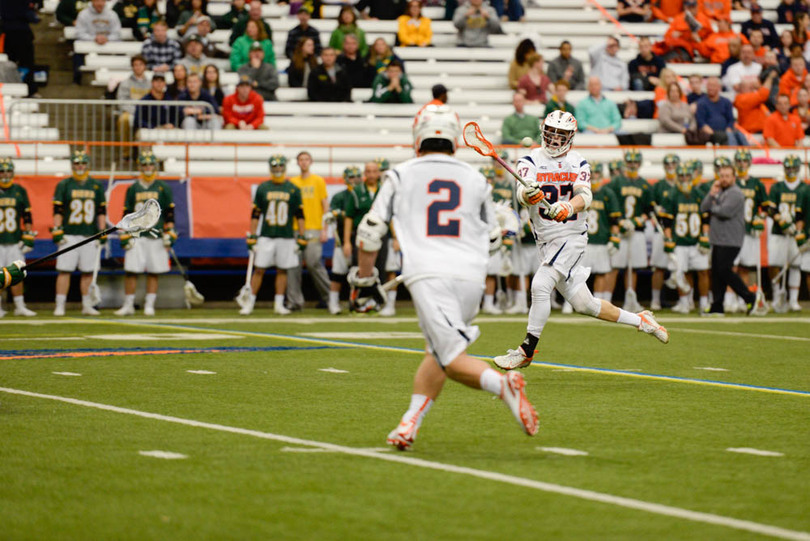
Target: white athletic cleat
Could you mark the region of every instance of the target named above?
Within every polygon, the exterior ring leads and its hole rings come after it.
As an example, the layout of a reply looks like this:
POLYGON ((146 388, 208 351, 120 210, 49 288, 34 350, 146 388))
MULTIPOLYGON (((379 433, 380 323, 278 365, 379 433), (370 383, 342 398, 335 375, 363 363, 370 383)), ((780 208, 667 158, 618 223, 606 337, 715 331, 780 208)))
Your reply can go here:
POLYGON ((282 305, 275 305, 274 308, 274 312, 279 315, 288 315, 292 313, 293 312, 282 305))
POLYGON ((245 305, 239 310, 239 314, 242 315, 249 315, 252 313, 254 306, 250 303, 245 305))
POLYGON ((525 381, 521 373, 515 372, 509 372, 503 376, 502 383, 502 389, 500 397, 509 408, 520 425, 527 435, 532 436, 538 432, 539 426, 539 420, 535 409, 529 401, 525 394, 525 381))
POLYGON ((799 312, 803 311, 801 306, 797 301, 794 301, 789 304, 789 310, 793 312, 799 312))
POLYGON ((63 316, 65 316, 65 307, 63 306, 57 306, 54 310, 53 315, 58 317, 63 316))
POLYGON ((340 304, 338 303, 333 303, 335 304, 330 303, 328 306, 328 310, 331 315, 337 315, 341 314, 342 310, 340 304))
POLYGON ((144 308, 144 315, 147 316, 155 316, 155 310, 154 306, 145 305, 144 308))
POLYGON ((519 368, 523 368, 531 364, 533 356, 527 357, 521 345, 516 349, 509 349, 505 355, 497 356, 493 359, 494 364, 500 368, 506 370, 513 370, 519 368))
POLYGON ((4 317, 7 313, 6 311, 1 308, 0 309, 0 318, 4 317))
POLYGON ((29 309, 25 306, 17 306, 14 311, 14 315, 16 316, 33 317, 37 315, 36 312, 29 309))
POLYGON ((395 447, 400 451, 404 451, 410 449, 416 437, 418 430, 415 417, 414 419, 401 421, 399 425, 387 435, 386 443, 395 447))
POLYGON ((119 316, 123 316, 134 315, 135 311, 134 306, 125 304, 125 305, 118 309, 119 310, 114 311, 114 315, 119 316))
POLYGON ((641 319, 641 322, 638 328, 639 331, 655 336, 658 340, 665 344, 669 342, 669 334, 667 330, 656 321, 652 312, 646 310, 639 313, 638 314, 641 319))
POLYGON ((685 302, 680 300, 671 308, 672 312, 683 314, 687 314, 690 313, 690 310, 688 301, 685 302))
POLYGON ((491 315, 502 315, 503 311, 497 307, 493 305, 489 306, 485 305, 482 310, 483 313, 491 315))
POLYGON ((662 304, 661 306, 660 302, 653 302, 654 303, 651 303, 650 308, 653 312, 654 311, 662 310, 662 304))
POLYGON ((83 306, 82 311, 82 315, 97 316, 102 314, 92 306, 83 306))
POLYGON ((524 305, 518 304, 520 303, 516 303, 503 312, 506 314, 524 314, 528 313, 528 307, 524 305))
POLYGON ((379 311, 379 315, 385 317, 392 317, 396 315, 395 305, 389 303, 389 304, 384 305, 384 307, 379 311))

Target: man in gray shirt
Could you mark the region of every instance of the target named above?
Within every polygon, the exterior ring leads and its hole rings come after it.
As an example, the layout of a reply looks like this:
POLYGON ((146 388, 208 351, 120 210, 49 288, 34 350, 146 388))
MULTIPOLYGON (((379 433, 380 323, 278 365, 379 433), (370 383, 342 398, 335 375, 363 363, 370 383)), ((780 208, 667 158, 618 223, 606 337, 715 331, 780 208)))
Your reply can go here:
POLYGON ((498 16, 494 9, 488 3, 484 4, 483 0, 469 0, 469 2, 458 7, 454 13, 453 25, 459 30, 458 45, 465 47, 489 47, 488 38, 490 34, 498 34, 502 32, 498 16))
POLYGON ((555 82, 561 79, 568 81, 571 90, 585 90, 585 77, 583 68, 581 62, 572 56, 572 47, 570 41, 563 41, 559 46, 560 55, 549 63, 547 73, 551 81, 555 82))
POLYGON ((728 286, 746 302, 748 315, 754 314, 760 299, 748 289, 740 277, 733 270, 733 265, 742 245, 745 234, 744 206, 745 196, 736 181, 734 168, 730 164, 721 166, 718 172, 718 180, 714 182, 710 190, 701 203, 701 213, 711 213, 709 238, 712 247, 711 256, 711 270, 713 303, 703 315, 724 317, 723 298, 728 286))

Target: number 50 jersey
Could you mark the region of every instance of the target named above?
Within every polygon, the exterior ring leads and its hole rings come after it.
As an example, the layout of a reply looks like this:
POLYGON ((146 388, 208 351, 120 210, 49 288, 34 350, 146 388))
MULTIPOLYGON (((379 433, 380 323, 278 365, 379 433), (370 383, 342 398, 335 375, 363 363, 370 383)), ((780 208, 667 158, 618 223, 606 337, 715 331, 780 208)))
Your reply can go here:
MULTIPOLYGON (((535 181, 539 183, 549 205, 559 201, 568 201, 574 197, 574 189, 578 187, 590 188, 590 165, 577 151, 570 151, 562 157, 549 158, 541 148, 533 149, 530 154, 519 159, 517 163, 517 173, 527 182, 535 181)), ((587 230, 587 216, 585 212, 573 215, 563 222, 558 222, 548 218, 544 210, 538 204, 530 207, 530 215, 536 239, 540 245, 561 237, 584 234, 587 230)))
POLYGON ((407 277, 419 274, 431 274, 463 278, 484 282, 489 254, 489 231, 494 227, 495 219, 490 187, 484 177, 467 164, 444 154, 429 154, 405 162, 387 172, 383 183, 371 209, 384 221, 393 223, 403 256, 402 273, 407 277))

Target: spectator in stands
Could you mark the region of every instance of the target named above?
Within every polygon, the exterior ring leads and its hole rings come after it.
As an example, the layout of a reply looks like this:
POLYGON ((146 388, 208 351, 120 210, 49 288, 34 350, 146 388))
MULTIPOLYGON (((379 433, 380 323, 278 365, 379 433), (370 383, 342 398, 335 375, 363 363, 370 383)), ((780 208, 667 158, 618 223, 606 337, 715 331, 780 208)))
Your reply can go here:
MULTIPOLYGON (((668 68, 664 68, 660 73, 659 83, 654 90, 654 96, 653 100, 656 107, 660 103, 668 99, 669 91, 669 86, 674 83, 679 84, 678 78, 674 71, 668 68)), ((684 103, 687 103, 684 95, 683 97, 684 103)), ((645 102, 650 100, 644 100, 645 102)))
POLYGON ((750 19, 741 24, 741 33, 751 41, 751 30, 760 30, 763 36, 765 45, 770 48, 775 48, 779 46, 779 38, 774 25, 771 21, 764 19, 762 6, 755 3, 750 6, 750 19))
MULTIPOLYGON (((132 73, 117 86, 116 97, 117 100, 139 100, 149 93, 151 88, 151 82, 145 77, 146 65, 146 60, 140 55, 136 55, 131 58, 131 65, 132 73)), ((132 133, 132 124, 136 109, 136 105, 120 105, 117 123, 119 138, 122 142, 127 142, 131 141, 132 133)), ((124 153, 126 158, 129 158, 129 149, 125 148, 124 153)))
POLYGON ((740 61, 731 65, 722 80, 724 87, 728 90, 739 91, 740 82, 745 79, 757 79, 762 70, 762 65, 755 61, 753 45, 747 44, 742 46, 740 56, 740 61))
MULTIPOLYGON (((75 26, 77 18, 80 12, 87 5, 87 2, 82 0, 60 0, 55 11, 55 16, 58 22, 65 26, 75 26)), ((23 2, 18 2, 19 4, 23 4, 23 2)))
POLYGON ((641 37, 638 44, 639 48, 639 53, 635 59, 631 60, 628 66, 628 70, 630 79, 630 89, 638 91, 644 90, 646 91, 653 90, 659 83, 658 79, 660 72, 666 67, 664 62, 659 56, 652 54, 652 43, 648 37, 641 37))
POLYGON ((792 24, 795 18, 795 14, 807 9, 800 0, 782 0, 777 7, 777 24, 792 24))
POLYGON ((699 12, 711 19, 718 21, 725 18, 730 18, 731 10, 731 0, 698 0, 699 12))
POLYGON ((165 21, 160 20, 153 25, 153 35, 143 43, 142 54, 147 61, 147 67, 154 72, 159 73, 164 73, 170 70, 183 56, 179 43, 167 38, 168 27, 165 21))
POLYGON ((165 76, 163 73, 155 72, 152 77, 150 92, 140 100, 143 104, 136 107, 134 124, 137 130, 144 129, 173 129, 177 127, 178 123, 178 114, 177 107, 167 104, 172 101, 167 94, 165 76), (145 102, 153 102, 155 101, 168 103, 160 105, 148 104, 145 102))
POLYGON ((682 0, 651 0, 651 9, 653 18, 668 23, 672 23, 675 17, 681 13, 683 4, 682 0))
POLYGON ((616 9, 619 21, 634 23, 643 22, 648 22, 652 17, 652 8, 649 0, 618 0, 616 9))
POLYGON ((230 10, 226 13, 215 18, 214 22, 217 28, 225 30, 232 30, 236 24, 241 21, 246 20, 249 16, 245 7, 245 0, 232 0, 230 10))
MULTIPOLYGON (((689 77, 689 92, 687 95, 687 101, 690 105, 694 104, 705 95, 703 88, 703 77, 696 74, 694 74, 689 77)), ((693 107, 693 114, 696 110, 696 107, 693 107)))
POLYGON ((393 51, 392 47, 388 44, 384 38, 380 37, 375 40, 370 49, 368 60, 369 65, 373 68, 375 75, 383 73, 389 63, 395 60, 398 61, 404 72, 405 67, 404 62, 393 51))
POLYGON ((721 71, 720 78, 724 77, 729 67, 733 64, 739 62, 741 53, 742 43, 741 37, 734 36, 729 39, 727 43, 728 53, 728 58, 721 63, 721 71))
POLYGON ((182 12, 190 8, 190 0, 166 0, 166 16, 165 18, 170 28, 174 28, 177 26, 179 18, 182 12))
POLYGON ((157 0, 143 0, 143 5, 139 8, 137 18, 137 26, 134 32, 137 39, 143 41, 152 36, 156 22, 163 20, 162 16, 158 10, 157 0))
POLYGON ((246 32, 233 43, 230 55, 230 65, 232 71, 237 71, 239 67, 247 62, 250 48, 256 43, 259 43, 265 51, 265 61, 275 66, 276 64, 274 49, 272 42, 263 34, 263 30, 261 26, 253 20, 249 20, 246 25, 246 32))
POLYGON ((502 33, 500 22, 496 11, 488 4, 483 4, 483 0, 468 0, 467 4, 460 5, 456 10, 453 17, 453 24, 458 30, 458 45, 465 47, 489 47, 489 35, 502 33))
POLYGON ((375 70, 359 52, 359 43, 357 37, 352 34, 347 34, 344 38, 342 53, 337 57, 337 63, 348 75, 352 88, 366 88, 370 87, 376 74, 375 70))
POLYGON ((794 113, 801 119, 802 129, 806 135, 810 134, 810 90, 802 86, 797 93, 797 104, 791 107, 791 113, 794 113))
POLYGON ((357 25, 357 15, 353 7, 349 5, 344 5, 341 8, 337 18, 337 26, 330 36, 329 46, 337 51, 341 50, 342 45, 345 35, 350 34, 354 34, 358 38, 360 54, 365 57, 368 53, 368 46, 366 40, 365 32, 357 25))
POLYGON ((222 119, 218 116, 219 108, 215 100, 206 90, 202 89, 202 80, 199 74, 193 73, 189 75, 187 89, 176 97, 178 101, 198 101, 211 106, 213 113, 206 107, 185 106, 182 110, 182 114, 181 129, 220 129, 222 126, 222 119))
POLYGON ((431 19, 422 15, 421 6, 421 0, 408 0, 405 13, 398 17, 398 29, 397 38, 400 46, 414 46, 425 47, 431 45, 432 39, 431 19))
MULTIPOLYGON (((775 51, 768 51, 763 58, 762 66, 762 70, 759 77, 760 81, 764 81, 772 72, 775 73, 777 82, 781 74, 779 67, 779 63, 775 51)), ((772 85, 770 96, 768 102, 768 107, 770 108, 774 105, 779 92, 779 87, 778 82, 772 85)))
POLYGON ((555 110, 561 110, 575 115, 575 107, 565 99, 570 87, 570 85, 568 81, 564 79, 558 79, 554 87, 555 92, 551 97, 546 105, 543 118, 555 110))
POLYGON ((808 31, 808 27, 810 27, 810 16, 806 11, 797 13, 796 14, 793 21, 793 28, 791 33, 794 44, 800 44, 803 48, 810 36, 810 31, 808 31))
POLYGON ((731 57, 729 42, 731 39, 736 38, 740 40, 741 44, 749 44, 748 40, 743 35, 733 31, 731 27, 731 19, 725 17, 717 20, 717 24, 718 30, 700 42, 697 49, 703 57, 708 58, 711 63, 721 64, 731 57))
POLYGON ((179 62, 187 69, 189 73, 195 73, 201 75, 205 68, 210 62, 209 58, 203 54, 203 44, 201 39, 198 35, 194 34, 188 38, 186 45, 186 56, 179 62))
POLYGON ((533 115, 528 114, 524 111, 526 100, 522 93, 516 92, 513 96, 514 113, 504 118, 501 130, 501 142, 504 144, 521 144, 524 137, 529 137, 535 142, 541 141, 540 119, 533 115))
MULTIPOLYGON (((216 46, 210 35, 212 31, 212 23, 211 18, 207 16, 203 16, 198 19, 196 29, 197 27, 197 33, 195 34, 202 44, 202 53, 209 58, 228 58, 229 54, 216 46)), ((187 44, 190 38, 187 38, 185 43, 187 44)))
POLYGON ((572 47, 570 41, 563 41, 560 45, 559 49, 560 55, 549 63, 547 74, 552 81, 563 79, 567 81, 571 89, 576 90, 581 90, 585 89, 585 80, 584 71, 581 62, 572 56, 572 47))
POLYGON ((680 133, 686 135, 687 131, 696 129, 696 123, 695 118, 689 106, 684 100, 684 96, 683 91, 677 82, 673 82, 668 85, 667 90, 667 97, 664 101, 658 102, 658 118, 661 130, 668 133, 680 133))
POLYGON ((684 61, 691 61, 695 53, 695 49, 702 40, 707 38, 712 32, 712 22, 705 14, 698 12, 697 0, 683 0, 684 11, 673 18, 665 35, 662 48, 657 43, 654 49, 657 54, 664 54, 668 56, 677 57, 684 61))
POLYGON ((208 16, 205 0, 191 0, 189 7, 181 12, 177 21, 176 30, 180 36, 184 36, 198 33, 197 25, 202 18, 208 16))
POLYGON ((528 39, 523 39, 518 45, 515 50, 515 55, 510 64, 508 75, 508 81, 509 85, 512 90, 517 90, 518 81, 529 71, 529 66, 527 60, 529 55, 536 52, 535 46, 532 40, 528 39))
POLYGON ((186 90, 187 86, 188 70, 183 64, 177 63, 172 67, 173 82, 167 86, 167 94, 172 99, 176 99, 179 94, 186 90))
POLYGON ((785 71, 789 69, 790 49, 793 43, 792 34, 789 30, 784 30, 780 35, 780 45, 775 49, 780 65, 780 70, 785 71))
POLYGON ((238 38, 245 34, 248 21, 254 21, 262 30, 261 35, 265 38, 272 42, 272 31, 268 23, 262 19, 262 3, 258 0, 251 0, 247 13, 247 17, 240 17, 239 21, 234 25, 228 42, 233 45, 238 38))
POLYGON ((265 53, 263 47, 258 42, 254 42, 249 51, 249 59, 247 63, 239 67, 238 72, 239 76, 248 76, 253 82, 253 90, 257 92, 265 101, 277 101, 275 92, 279 85, 279 79, 278 72, 275 66, 263 60, 265 53))
POLYGON ((780 94, 777 99, 776 106, 776 110, 767 117, 764 124, 763 135, 768 146, 774 148, 794 147, 798 145, 804 137, 801 120, 798 115, 790 112, 790 97, 784 94, 780 94))
POLYGON ((351 86, 347 73, 336 64, 337 52, 330 47, 326 47, 321 54, 321 64, 312 70, 307 85, 307 92, 310 101, 325 102, 346 102, 351 101, 351 86))
POLYGON ((398 61, 394 60, 388 64, 384 72, 376 75, 372 85, 372 95, 370 101, 376 103, 414 103, 411 96, 412 86, 406 75, 403 73, 401 65, 398 61))
POLYGON ((589 49, 589 55, 591 68, 590 75, 599 77, 603 86, 611 90, 627 90, 629 87, 629 75, 627 65, 618 56, 620 45, 617 37, 609 36, 605 44, 596 44, 589 49))
POLYGON ((779 94, 790 97, 794 89, 801 87, 807 77, 808 73, 803 56, 793 56, 790 60, 790 68, 781 76, 779 84, 779 94))
MULTIPOLYGON (((107 7, 106 0, 91 0, 90 4, 77 15, 76 22, 76 36, 78 40, 87 41, 92 41, 102 46, 109 41, 119 41, 121 37, 121 25, 117 14, 107 7)), ((81 73, 80 69, 84 62, 85 55, 73 53, 74 83, 81 84, 81 73)))
POLYGON ((318 58, 315 53, 315 48, 314 39, 307 37, 302 37, 297 44, 289 65, 287 70, 288 78, 288 85, 293 88, 298 87, 306 87, 310 76, 313 70, 318 67, 318 58))
POLYGON ((772 86, 778 75, 775 71, 771 71, 766 78, 764 84, 761 84, 759 78, 741 80, 734 101, 734 106, 737 111, 737 122, 742 129, 749 133, 761 133, 764 127, 765 120, 769 112, 766 105, 769 101, 772 86))
POLYGON ((321 51, 320 32, 315 28, 310 25, 312 10, 311 6, 304 4, 299 9, 296 14, 299 24, 291 29, 288 33, 285 48, 285 57, 292 58, 296 45, 302 37, 308 37, 312 39, 315 45, 315 54, 319 55, 321 51))
POLYGON ((396 20, 406 9, 407 0, 361 0, 354 6, 363 19, 382 20, 396 20))
POLYGON ((500 18, 501 21, 523 21, 525 18, 525 12, 521 0, 490 0, 490 4, 500 18))
POLYGON ((576 107, 576 119, 580 131, 588 133, 606 134, 618 132, 621 127, 621 117, 617 105, 602 94, 602 84, 600 78, 592 75, 588 79, 588 96, 580 101, 576 107))
POLYGON ((135 30, 137 27, 137 19, 139 7, 141 6, 141 0, 119 0, 112 8, 114 12, 118 15, 122 28, 130 28, 133 32, 133 36, 137 36, 135 30))
POLYGON ((224 100, 224 95, 219 82, 219 69, 216 65, 210 64, 205 68, 203 80, 203 87, 215 100, 218 106, 221 108, 224 100))
POLYGON ((698 129, 709 137, 709 141, 716 145, 747 146, 746 138, 734 128, 735 121, 731 102, 726 98, 720 95, 721 85, 719 77, 711 77, 707 79, 706 90, 706 95, 697 102, 696 118, 698 129))
POLYGON ((241 75, 237 84, 236 92, 225 97, 222 107, 222 113, 225 129, 254 130, 268 129, 264 124, 264 112, 263 101, 260 95, 253 90, 253 82, 248 76, 241 75))
POLYGON ((765 54, 770 48, 764 44, 764 39, 762 31, 758 29, 752 29, 747 37, 754 52, 754 60, 761 64, 763 58, 765 54))
POLYGON ((528 62, 530 69, 519 81, 517 91, 525 96, 527 103, 532 104, 540 103, 545 104, 548 100, 548 92, 551 85, 551 80, 544 72, 544 64, 542 55, 535 53, 529 56, 528 62))

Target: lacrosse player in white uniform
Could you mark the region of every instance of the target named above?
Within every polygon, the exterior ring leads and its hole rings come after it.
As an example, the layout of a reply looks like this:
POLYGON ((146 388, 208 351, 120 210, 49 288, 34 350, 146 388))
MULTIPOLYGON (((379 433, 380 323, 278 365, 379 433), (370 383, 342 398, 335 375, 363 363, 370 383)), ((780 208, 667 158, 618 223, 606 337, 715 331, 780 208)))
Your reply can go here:
POLYGON ((470 324, 477 313, 482 296, 491 237, 496 246, 500 241, 500 227, 496 225, 489 186, 483 176, 468 165, 453 157, 460 132, 458 116, 446 106, 429 105, 420 112, 413 128, 417 158, 407 161, 388 172, 371 210, 363 218, 357 231, 358 265, 349 272, 349 280, 361 296, 373 295, 380 300, 384 297, 374 263, 388 228, 386 223, 390 221, 396 229, 403 256, 402 275, 413 299, 426 343, 426 354, 416 373, 410 406, 398 425, 387 437, 387 442, 401 450, 410 448, 424 417, 439 394, 448 377, 470 387, 487 391, 501 398, 510 409, 526 434, 533 435, 538 431, 538 417, 524 392, 525 380, 516 373, 501 374, 483 361, 470 357, 465 351, 479 336, 479 328, 470 324))
POLYGON ((517 171, 530 187, 517 186, 518 201, 529 208, 541 264, 532 281, 531 287, 532 303, 529 313, 526 337, 521 345, 494 359, 495 365, 507 370, 528 366, 531 362, 541 333, 550 315, 551 295, 556 288, 577 312, 604 320, 632 326, 643 332, 651 334, 664 343, 669 342, 669 335, 665 328, 657 323, 650 311, 643 311, 637 314, 620 309, 606 300, 594 298, 586 284, 590 270, 580 265, 587 242, 587 220, 583 211, 589 208, 593 198, 590 182, 590 168, 588 163, 578 152, 570 150, 577 127, 576 119, 570 113, 558 110, 550 113, 542 124, 542 146, 517 161, 517 171), (543 210, 539 204, 545 198, 550 205, 549 211, 543 210))

